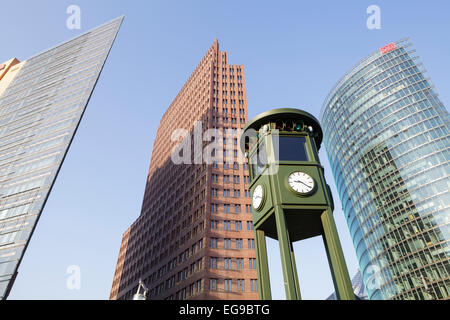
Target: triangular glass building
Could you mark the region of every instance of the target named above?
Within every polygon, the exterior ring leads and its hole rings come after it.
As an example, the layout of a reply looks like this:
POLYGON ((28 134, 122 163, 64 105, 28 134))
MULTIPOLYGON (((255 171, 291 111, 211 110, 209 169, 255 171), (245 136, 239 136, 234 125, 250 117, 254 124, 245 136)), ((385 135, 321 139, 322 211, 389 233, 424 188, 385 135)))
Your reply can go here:
POLYGON ((22 62, 14 58, 0 65, 0 299, 6 299, 16 276, 18 268, 49 194, 81 119, 123 19, 119 17, 76 38, 55 47, 22 62))

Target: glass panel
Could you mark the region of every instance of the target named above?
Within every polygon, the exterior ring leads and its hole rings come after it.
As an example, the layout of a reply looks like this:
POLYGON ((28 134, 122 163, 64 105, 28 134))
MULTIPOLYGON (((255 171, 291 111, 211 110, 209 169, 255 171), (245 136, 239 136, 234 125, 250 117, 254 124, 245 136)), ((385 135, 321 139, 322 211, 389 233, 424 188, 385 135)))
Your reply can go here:
MULTIPOLYGON (((283 161, 310 161, 306 150, 306 138, 304 137, 282 136, 279 136, 278 151, 278 159, 276 160, 283 161)), ((275 155, 277 155, 277 146, 276 141, 274 141, 275 155)))
POLYGON ((253 176, 253 178, 257 176, 264 168, 267 163, 266 150, 266 148, 264 140, 260 143, 260 144, 257 150, 251 157, 251 165, 253 176))

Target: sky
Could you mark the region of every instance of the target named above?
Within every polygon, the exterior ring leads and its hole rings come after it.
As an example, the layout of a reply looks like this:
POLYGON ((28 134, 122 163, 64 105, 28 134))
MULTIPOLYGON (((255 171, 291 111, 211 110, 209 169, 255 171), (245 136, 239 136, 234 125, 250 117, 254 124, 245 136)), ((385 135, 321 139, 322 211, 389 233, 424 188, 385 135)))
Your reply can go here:
MULTIPOLYGON (((32 1, 16 0, 2 3, 0 26, 0 62, 16 57, 25 60, 45 50, 79 35, 118 16, 126 16, 100 78, 26 252, 9 299, 108 299, 122 234, 140 213, 153 142, 160 118, 212 43, 218 37, 221 50, 229 52, 229 63, 243 64, 245 69, 249 118, 274 108, 295 107, 309 112, 318 118, 325 97, 337 81, 360 60, 390 42, 410 37, 444 105, 450 103, 450 85, 448 78, 450 67, 450 44, 447 33, 450 29, 450 1, 383 1, 379 0, 325 1, 151 1, 147 0, 113 1, 109 0, 81 1, 46 0, 32 1), (78 5, 81 11, 81 29, 68 29, 66 22, 70 15, 66 11, 70 5, 78 5), (371 15, 366 9, 372 4, 380 7, 380 29, 369 29, 366 24, 371 15), (77 289, 67 285, 70 266, 78 266, 80 273, 80 285, 77 289)), ((317 237, 293 244, 303 299, 324 299, 334 291, 322 240, 317 237)), ((350 276, 356 273, 358 264, 324 148, 319 153, 335 200, 335 218, 350 276)), ((274 299, 285 299, 277 242, 268 241, 272 294, 274 299)))

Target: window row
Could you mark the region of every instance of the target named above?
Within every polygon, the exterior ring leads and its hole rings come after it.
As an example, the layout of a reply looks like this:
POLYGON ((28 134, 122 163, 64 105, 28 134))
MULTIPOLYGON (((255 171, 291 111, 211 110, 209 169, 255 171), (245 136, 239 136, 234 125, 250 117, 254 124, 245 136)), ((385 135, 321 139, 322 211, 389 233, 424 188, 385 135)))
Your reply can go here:
MULTIPOLYGON (((214 291, 231 292, 235 291, 240 292, 246 291, 246 287, 245 285, 246 279, 227 279, 219 280, 221 279, 212 278, 210 281, 209 291, 214 291)), ((257 279, 251 279, 246 281, 250 282, 249 283, 251 292, 258 292, 258 284, 257 279)))
MULTIPOLYGON (((223 189, 222 192, 219 192, 220 190, 216 188, 212 188, 211 190, 211 194, 213 198, 217 198, 221 196, 225 197, 226 198, 230 197, 239 198, 241 197, 241 190, 239 189, 223 189)), ((245 189, 244 191, 244 195, 246 198, 250 198, 251 196, 250 190, 245 189)))
MULTIPOLYGON (((244 258, 236 258, 224 257, 226 258, 211 257, 210 260, 210 268, 213 269, 237 270, 241 270, 245 268, 244 263, 244 258)), ((248 263, 247 268, 250 269, 256 270, 256 259, 254 258, 248 258, 248 263)))
MULTIPOLYGON (((221 239, 217 238, 210 238, 210 248, 217 249, 219 248, 219 242, 222 242, 221 243, 220 247, 224 249, 243 249, 244 239, 240 238, 233 239, 229 238, 225 238, 221 239)), ((250 249, 255 249, 255 243, 254 239, 247 239, 247 248, 250 249)))
MULTIPOLYGON (((212 174, 211 177, 212 182, 214 183, 218 183, 219 181, 219 174, 212 174)), ((223 175, 222 181, 224 182, 222 183, 230 183, 231 179, 230 180, 231 176, 229 175, 223 175)), ((240 176, 238 175, 232 175, 233 181, 234 184, 239 184, 240 182, 240 176)), ((250 177, 248 176, 243 176, 244 182, 246 184, 250 184, 250 177)))
MULTIPOLYGON (((225 220, 221 223, 223 223, 223 230, 228 231, 241 231, 242 229, 243 221, 226 220, 225 220)), ((211 230, 218 230, 219 222, 218 220, 211 220, 210 224, 211 230)), ((245 222, 246 222, 246 227, 249 231, 253 230, 253 223, 252 221, 244 221, 245 222)))
MULTIPOLYGON (((234 205, 234 213, 241 213, 241 204, 233 204, 235 205, 229 204, 223 204, 223 212, 226 213, 231 213, 231 209, 234 205)), ((213 203, 211 205, 211 213, 218 213, 219 211, 219 204, 213 203)), ((245 212, 248 213, 252 213, 252 206, 248 204, 246 204, 245 207, 245 212)))

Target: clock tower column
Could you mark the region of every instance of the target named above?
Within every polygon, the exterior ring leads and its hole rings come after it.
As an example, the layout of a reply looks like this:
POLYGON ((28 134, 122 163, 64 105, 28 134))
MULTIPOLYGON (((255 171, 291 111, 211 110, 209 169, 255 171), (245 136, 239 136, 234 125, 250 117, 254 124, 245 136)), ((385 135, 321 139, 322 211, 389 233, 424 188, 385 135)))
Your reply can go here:
POLYGON ((287 300, 300 300, 301 296, 292 243, 319 235, 323 238, 333 280, 338 299, 354 300, 354 295, 333 217, 334 206, 331 191, 325 180, 323 168, 317 155, 322 141, 322 131, 318 121, 310 114, 302 110, 285 108, 272 110, 259 115, 247 124, 241 137, 241 148, 248 159, 250 172, 253 214, 260 299, 271 299, 267 254, 265 236, 279 240, 280 253, 287 300))

